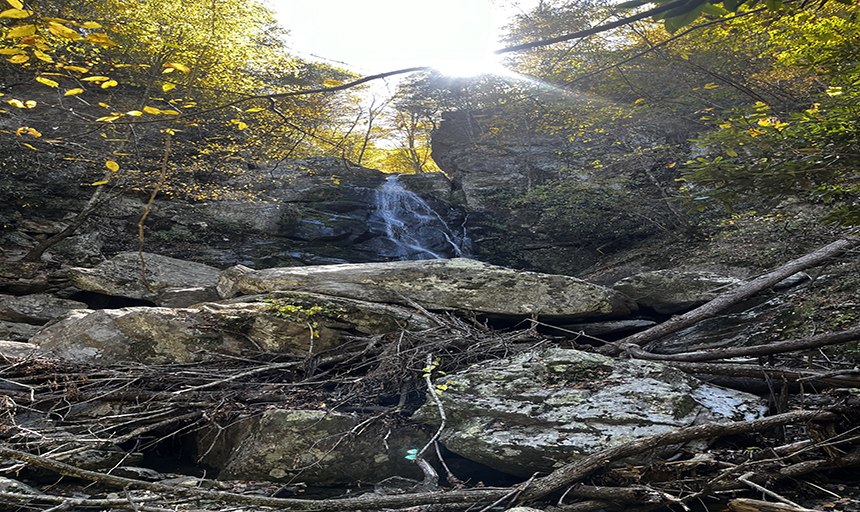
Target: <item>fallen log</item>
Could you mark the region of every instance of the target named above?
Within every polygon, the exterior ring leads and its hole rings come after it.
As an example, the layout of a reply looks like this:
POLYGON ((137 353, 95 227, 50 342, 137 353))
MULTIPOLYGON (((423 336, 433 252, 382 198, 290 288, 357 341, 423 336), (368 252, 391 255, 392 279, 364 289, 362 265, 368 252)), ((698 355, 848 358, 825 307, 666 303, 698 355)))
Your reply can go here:
POLYGON ((729 501, 728 505, 730 510, 734 512, 821 512, 812 509, 802 508, 780 503, 774 503, 751 499, 743 498, 737 498, 729 501))
POLYGON ((641 345, 695 324, 700 321, 715 316, 729 307, 755 294, 776 284, 797 272, 819 265, 828 259, 860 246, 860 236, 836 241, 814 252, 791 261, 776 269, 718 297, 703 305, 682 315, 676 316, 660 324, 599 348, 598 352, 608 355, 616 355, 622 353, 627 345, 641 345))

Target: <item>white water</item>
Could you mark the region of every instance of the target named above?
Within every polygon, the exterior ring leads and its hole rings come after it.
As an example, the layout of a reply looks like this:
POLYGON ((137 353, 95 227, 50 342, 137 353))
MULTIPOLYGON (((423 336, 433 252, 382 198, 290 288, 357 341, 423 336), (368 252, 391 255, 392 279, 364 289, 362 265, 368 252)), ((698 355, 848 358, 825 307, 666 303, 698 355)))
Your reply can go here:
POLYGON ((387 259, 404 260, 435 259, 468 256, 469 241, 463 226, 456 232, 447 225, 445 219, 416 194, 405 189, 399 181, 398 175, 390 175, 383 186, 375 191, 375 210, 371 220, 372 229, 380 232, 386 239, 380 255, 387 259))

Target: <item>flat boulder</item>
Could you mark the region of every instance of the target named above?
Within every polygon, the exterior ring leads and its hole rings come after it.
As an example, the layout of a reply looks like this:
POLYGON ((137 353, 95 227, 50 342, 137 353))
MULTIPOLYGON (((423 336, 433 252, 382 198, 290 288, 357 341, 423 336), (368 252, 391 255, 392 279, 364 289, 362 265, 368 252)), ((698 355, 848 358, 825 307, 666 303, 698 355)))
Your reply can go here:
POLYGON ((69 279, 70 284, 80 289, 106 295, 151 301, 157 305, 168 307, 184 307, 197 303, 218 299, 215 288, 218 280, 219 269, 201 263, 191 262, 154 254, 144 253, 144 257, 147 279, 145 283, 142 277, 140 255, 134 252, 126 252, 118 255, 92 268, 73 267, 64 271, 65 277, 69 279))
MULTIPOLYGON (((621 360, 570 349, 551 349, 541 352, 528 352, 509 358, 477 364, 463 371, 449 374, 437 384, 448 386, 439 394, 448 421, 440 439, 448 449, 466 458, 510 474, 526 477, 539 472, 545 473, 606 448, 630 442, 638 438, 693 425, 755 419, 764 415, 767 409, 763 400, 754 395, 707 384, 670 367, 654 362, 630 359, 621 360)), ((412 417, 434 425, 439 424, 439 412, 434 400, 429 399, 412 417)), ((681 447, 674 446, 661 455, 671 455, 681 447)), ((704 448, 704 444, 693 443, 685 448, 704 448)))
POLYGON ((0 321, 36 325, 43 325, 71 310, 87 308, 87 304, 77 301, 52 297, 48 295, 34 295, 24 296, 0 295, 0 321))
POLYGON ((630 297, 643 307, 649 308, 661 314, 673 314, 697 307, 742 284, 743 280, 737 278, 704 271, 681 271, 674 269, 668 269, 641 273, 622 279, 613 285, 613 289, 630 297))
POLYGON ((134 361, 147 364, 189 363, 211 358, 213 354, 248 355, 264 352, 309 354, 335 348, 356 334, 381 334, 405 329, 422 330, 432 327, 430 320, 413 311, 390 306, 363 303, 353 300, 318 295, 281 293, 269 296, 244 297, 230 304, 206 303, 190 308, 134 307, 106 310, 74 310, 31 337, 31 343, 62 358, 106 364, 134 361))
POLYGON ((372 302, 392 303, 407 306, 417 303, 429 310, 471 312, 491 316, 524 318, 535 315, 549 319, 570 319, 626 316, 637 309, 636 304, 621 293, 568 276, 519 271, 464 258, 279 268, 255 270, 242 266, 234 266, 222 272, 218 282, 218 292, 225 298, 241 294, 256 294, 282 290, 290 290, 318 293, 372 302))

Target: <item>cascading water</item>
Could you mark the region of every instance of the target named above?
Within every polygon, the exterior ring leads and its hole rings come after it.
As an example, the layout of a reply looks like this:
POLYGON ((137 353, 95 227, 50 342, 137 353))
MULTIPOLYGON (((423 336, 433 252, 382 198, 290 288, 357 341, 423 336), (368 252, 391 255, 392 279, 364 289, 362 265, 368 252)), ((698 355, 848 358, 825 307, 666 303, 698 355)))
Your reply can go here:
POLYGON ((384 185, 375 191, 375 206, 369 222, 371 230, 379 234, 380 238, 377 249, 381 258, 389 260, 413 260, 446 258, 467 256, 469 252, 469 240, 466 234, 465 226, 460 226, 460 233, 451 229, 445 219, 416 194, 405 189, 399 181, 399 175, 390 175, 384 185))

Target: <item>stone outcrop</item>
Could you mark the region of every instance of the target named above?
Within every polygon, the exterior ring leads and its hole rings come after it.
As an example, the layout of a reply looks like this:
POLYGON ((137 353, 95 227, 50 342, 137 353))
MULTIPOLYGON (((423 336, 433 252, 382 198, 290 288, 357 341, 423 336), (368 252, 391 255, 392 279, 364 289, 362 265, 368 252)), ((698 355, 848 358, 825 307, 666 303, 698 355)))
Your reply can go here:
POLYGON ((57 298, 47 295, 32 295, 20 297, 8 295, 0 295, 0 321, 15 323, 22 323, 34 325, 44 325, 49 321, 73 309, 87 309, 87 304, 77 301, 57 298))
MULTIPOLYGON (((706 384, 679 371, 657 363, 632 359, 620 360, 569 349, 552 349, 539 353, 525 353, 448 375, 439 383, 448 385, 440 396, 447 418, 447 426, 440 439, 448 449, 467 458, 511 474, 527 477, 537 472, 548 472, 587 455, 637 438, 691 425, 753 419, 764 415, 767 409, 763 401, 757 396, 706 384)), ((432 424, 438 424, 438 409, 433 400, 428 400, 414 417, 432 424)))
POLYGON ((210 429, 197 437, 198 452, 206 453, 201 462, 221 470, 218 478, 230 479, 280 481, 293 481, 298 474, 299 481, 312 485, 321 486, 366 484, 376 482, 392 475, 421 478, 421 472, 416 465, 406 459, 407 450, 421 448, 429 438, 428 434, 412 425, 393 428, 383 424, 373 423, 359 427, 359 420, 352 415, 323 410, 303 410, 271 409, 259 416, 234 422, 224 430, 210 429))
POLYGON ((674 269, 667 269, 642 273, 622 279, 614 284, 612 288, 630 297, 643 307, 651 309, 662 314, 672 314, 697 307, 742 284, 743 280, 731 276, 719 275, 711 272, 681 271, 674 269))
POLYGON ((393 303, 409 306, 411 300, 430 310, 472 312, 491 316, 524 317, 535 315, 545 318, 564 319, 622 316, 636 310, 636 304, 622 294, 572 277, 517 271, 463 258, 445 260, 431 260, 264 269, 256 270, 240 266, 225 270, 219 278, 218 291, 225 298, 241 294, 263 293, 276 290, 299 290, 351 298, 373 302, 393 303))
POLYGON ((394 307, 314 294, 281 293, 263 297, 244 297, 231 304, 207 303, 191 308, 135 307, 107 310, 75 310, 39 332, 30 340, 32 344, 63 358, 107 364, 132 361, 149 364, 186 363, 208 359, 218 354, 249 355, 262 351, 280 353, 315 353, 338 346, 349 336, 357 334, 369 335, 396 331, 402 328, 421 330, 432 327, 431 321, 412 311, 394 307))
POLYGON ((154 254, 144 253, 144 259, 146 266, 146 283, 142 276, 142 265, 138 253, 127 252, 119 255, 92 268, 73 267, 62 272, 72 285, 79 289, 106 295, 151 301, 157 305, 168 307, 181 307, 218 298, 215 288, 220 271, 215 267, 154 254))

